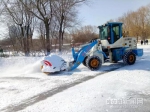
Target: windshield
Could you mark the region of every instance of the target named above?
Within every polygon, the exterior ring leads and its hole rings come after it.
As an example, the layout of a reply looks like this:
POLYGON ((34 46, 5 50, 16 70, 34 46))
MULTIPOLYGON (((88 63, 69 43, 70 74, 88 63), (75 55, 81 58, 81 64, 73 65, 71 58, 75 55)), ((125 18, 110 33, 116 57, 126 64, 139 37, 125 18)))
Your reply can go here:
POLYGON ((108 26, 103 26, 105 27, 101 27, 100 30, 100 39, 102 40, 106 40, 108 37, 108 26))

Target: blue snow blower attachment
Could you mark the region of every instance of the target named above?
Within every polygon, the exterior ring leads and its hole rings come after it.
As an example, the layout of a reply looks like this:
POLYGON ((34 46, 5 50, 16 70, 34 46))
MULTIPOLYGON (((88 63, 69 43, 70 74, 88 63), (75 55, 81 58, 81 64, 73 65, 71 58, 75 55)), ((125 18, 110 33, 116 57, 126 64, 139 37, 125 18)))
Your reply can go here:
POLYGON ((75 61, 70 62, 69 65, 69 69, 68 70, 70 71, 76 69, 84 60, 86 56, 86 55, 94 45, 95 45, 99 42, 96 40, 92 42, 85 45, 77 52, 76 53, 73 46, 72 49, 72 53, 74 60, 75 61))
POLYGON ((67 62, 62 58, 59 56, 54 54, 50 54, 49 56, 44 57, 42 61, 41 62, 42 66, 41 64, 41 71, 46 74, 48 74, 58 72, 67 70, 70 71, 75 69, 84 61, 87 54, 93 46, 95 46, 98 42, 98 40, 93 40, 93 41, 87 44, 83 45, 81 49, 77 52, 76 53, 73 47, 72 50, 73 59, 75 59, 71 62, 67 62))

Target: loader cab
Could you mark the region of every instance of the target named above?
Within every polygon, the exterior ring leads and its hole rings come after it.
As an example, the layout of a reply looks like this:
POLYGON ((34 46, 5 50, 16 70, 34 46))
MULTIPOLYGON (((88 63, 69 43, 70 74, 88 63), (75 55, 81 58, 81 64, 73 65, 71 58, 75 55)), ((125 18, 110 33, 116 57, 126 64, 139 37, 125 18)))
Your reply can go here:
POLYGON ((124 23, 116 22, 109 22, 103 25, 99 26, 98 25, 99 31, 99 36, 101 40, 108 40, 109 44, 111 44, 115 43, 118 39, 122 37, 122 24, 124 23))

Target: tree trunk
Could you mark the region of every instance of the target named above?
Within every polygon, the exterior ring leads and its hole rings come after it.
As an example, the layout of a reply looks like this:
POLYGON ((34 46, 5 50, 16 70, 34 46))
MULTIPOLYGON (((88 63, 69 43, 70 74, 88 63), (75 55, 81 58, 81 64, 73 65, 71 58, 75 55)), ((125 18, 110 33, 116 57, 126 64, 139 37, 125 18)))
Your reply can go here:
POLYGON ((24 31, 22 25, 20 25, 21 29, 22 39, 23 37, 23 45, 25 56, 27 55, 27 50, 26 47, 27 49, 26 45, 27 47, 26 39, 24 35, 24 31))
POLYGON ((30 42, 33 49, 33 44, 32 35, 31 34, 31 39, 30 42))
POLYGON ((49 31, 49 26, 48 22, 45 22, 46 35, 46 46, 47 54, 45 55, 49 55, 50 53, 50 44, 49 31))
POLYGON ((55 49, 57 49, 57 39, 55 39, 55 49))
POLYGON ((29 56, 30 50, 29 38, 30 39, 29 35, 30 37, 29 32, 29 28, 30 28, 28 24, 26 31, 27 29, 26 35, 27 35, 26 39, 27 37, 26 42, 27 40, 27 46, 26 44, 27 49, 26 47, 27 51, 26 56, 29 56))
POLYGON ((62 45, 63 47, 64 39, 64 29, 62 32, 62 45))
POLYGON ((26 39, 27 38, 23 37, 23 41, 24 49, 25 57, 27 54, 26 43, 26 39))
POLYGON ((61 48, 62 44, 60 43, 62 43, 61 41, 62 39, 62 35, 61 34, 62 30, 60 28, 59 33, 59 49, 60 53, 62 49, 61 50, 62 46, 61 48))
POLYGON ((62 13, 61 18, 59 31, 59 50, 61 53, 62 47, 62 30, 64 17, 62 13))

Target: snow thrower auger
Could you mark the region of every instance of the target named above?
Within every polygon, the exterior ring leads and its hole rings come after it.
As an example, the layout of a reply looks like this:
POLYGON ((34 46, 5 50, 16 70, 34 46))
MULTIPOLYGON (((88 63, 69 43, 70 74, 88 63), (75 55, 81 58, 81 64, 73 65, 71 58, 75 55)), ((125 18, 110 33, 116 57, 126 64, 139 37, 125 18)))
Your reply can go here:
POLYGON ((134 64, 136 60, 136 56, 142 56, 143 54, 143 49, 138 49, 137 46, 137 42, 136 38, 132 37, 123 37, 122 34, 122 24, 124 23, 116 22, 109 22, 105 24, 98 27, 99 29, 99 39, 95 39, 91 40, 88 44, 82 46, 82 48, 76 53, 73 47, 72 49, 72 53, 74 60, 75 61, 70 62, 66 62, 65 60, 60 57, 56 55, 52 55, 45 57, 43 61, 42 62, 42 72, 46 73, 57 72, 64 70, 73 70, 77 68, 82 62, 83 64, 83 65, 87 67, 91 70, 98 70, 105 61, 108 60, 112 63, 115 63, 119 61, 123 61, 124 63, 125 64, 132 65, 134 64))
MULTIPOLYGON (((72 54, 74 61, 68 62, 67 63, 64 59, 57 55, 52 54, 48 56, 44 57, 44 58, 41 63, 42 63, 41 67, 41 71, 44 73, 48 74, 56 72, 65 71, 65 70, 70 71, 76 69, 81 63, 85 63, 84 60, 85 62, 85 58, 87 54, 93 46, 94 46, 99 42, 101 41, 99 40, 95 40, 85 45, 83 45, 81 49, 77 52, 76 53, 73 46, 72 49, 72 54)), ((100 60, 97 60, 96 56, 95 58, 92 63, 93 63, 94 67, 93 65, 94 68, 99 68, 100 66, 100 62, 97 62, 100 60)))

